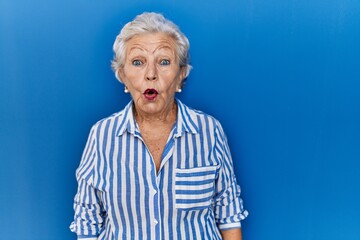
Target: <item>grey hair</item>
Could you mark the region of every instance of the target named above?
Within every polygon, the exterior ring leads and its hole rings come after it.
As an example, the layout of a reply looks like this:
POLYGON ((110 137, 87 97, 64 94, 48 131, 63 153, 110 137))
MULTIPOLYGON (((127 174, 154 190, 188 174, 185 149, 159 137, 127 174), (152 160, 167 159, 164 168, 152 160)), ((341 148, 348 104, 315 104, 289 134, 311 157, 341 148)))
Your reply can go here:
POLYGON ((117 79, 122 82, 118 73, 119 69, 123 68, 125 59, 126 51, 126 42, 133 37, 137 35, 148 33, 163 33, 167 34, 172 37, 175 41, 177 46, 177 55, 179 62, 180 66, 185 68, 185 80, 188 76, 192 67, 190 64, 189 48, 190 46, 189 42, 187 38, 173 22, 165 18, 162 14, 151 12, 145 12, 135 17, 133 21, 127 23, 122 29, 118 35, 113 45, 113 49, 114 55, 111 65, 117 79))

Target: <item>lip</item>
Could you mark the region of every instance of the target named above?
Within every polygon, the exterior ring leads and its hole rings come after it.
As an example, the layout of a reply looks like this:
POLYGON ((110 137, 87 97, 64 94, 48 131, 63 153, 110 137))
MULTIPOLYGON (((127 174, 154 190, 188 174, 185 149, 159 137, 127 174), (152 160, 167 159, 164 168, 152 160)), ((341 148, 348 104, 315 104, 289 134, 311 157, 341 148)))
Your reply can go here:
POLYGON ((156 89, 150 88, 148 89, 146 89, 143 94, 146 99, 150 101, 154 100, 157 97, 158 93, 156 89))

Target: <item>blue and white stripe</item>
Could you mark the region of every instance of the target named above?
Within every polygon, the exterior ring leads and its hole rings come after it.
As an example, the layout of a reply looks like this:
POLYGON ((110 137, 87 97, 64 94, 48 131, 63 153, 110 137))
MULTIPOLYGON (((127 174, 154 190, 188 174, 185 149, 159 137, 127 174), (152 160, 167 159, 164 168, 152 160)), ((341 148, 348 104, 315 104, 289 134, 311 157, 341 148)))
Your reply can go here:
POLYGON ((247 211, 243 209, 242 199, 240 197, 240 188, 236 182, 230 152, 225 135, 219 122, 212 117, 201 112, 189 108, 177 99, 178 111, 177 120, 172 130, 163 154, 160 168, 157 174, 151 155, 143 141, 133 115, 133 102, 129 103, 122 111, 100 121, 93 126, 86 144, 80 164, 76 172, 78 184, 78 191, 74 200, 75 217, 70 227, 72 231, 77 234, 79 239, 99 239, 103 240, 134 239, 172 239, 177 240, 188 239, 221 239, 220 230, 242 227, 240 221, 247 217, 247 211))

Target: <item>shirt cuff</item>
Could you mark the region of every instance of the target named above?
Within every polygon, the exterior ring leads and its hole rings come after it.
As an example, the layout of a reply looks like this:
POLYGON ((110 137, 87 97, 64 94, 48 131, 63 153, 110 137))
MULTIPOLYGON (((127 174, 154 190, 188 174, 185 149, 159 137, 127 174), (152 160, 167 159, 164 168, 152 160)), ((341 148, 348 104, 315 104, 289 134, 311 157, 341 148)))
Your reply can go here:
POLYGON ((98 239, 97 236, 77 236, 77 239, 80 240, 97 240, 98 239))
POLYGON ((219 230, 228 230, 236 228, 241 228, 241 222, 236 222, 232 223, 223 223, 218 225, 219 230))

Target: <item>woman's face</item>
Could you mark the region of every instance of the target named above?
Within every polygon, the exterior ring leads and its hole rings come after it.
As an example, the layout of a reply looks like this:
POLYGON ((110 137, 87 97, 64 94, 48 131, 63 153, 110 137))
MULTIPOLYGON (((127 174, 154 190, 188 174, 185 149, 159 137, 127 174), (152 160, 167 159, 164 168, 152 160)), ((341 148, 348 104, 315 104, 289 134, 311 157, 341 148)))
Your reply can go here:
POLYGON ((162 114, 167 112, 173 105, 175 92, 181 87, 181 83, 184 77, 184 70, 179 65, 177 54, 177 47, 173 38, 163 33, 149 33, 135 36, 126 42, 126 53, 124 67, 118 71, 121 79, 128 89, 134 101, 136 110, 146 114, 162 114))

